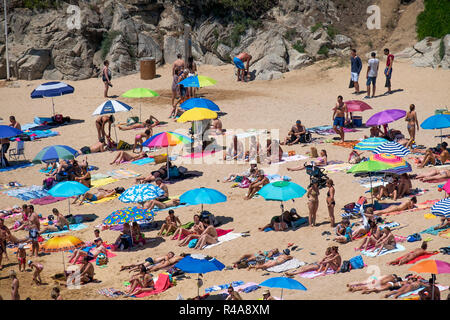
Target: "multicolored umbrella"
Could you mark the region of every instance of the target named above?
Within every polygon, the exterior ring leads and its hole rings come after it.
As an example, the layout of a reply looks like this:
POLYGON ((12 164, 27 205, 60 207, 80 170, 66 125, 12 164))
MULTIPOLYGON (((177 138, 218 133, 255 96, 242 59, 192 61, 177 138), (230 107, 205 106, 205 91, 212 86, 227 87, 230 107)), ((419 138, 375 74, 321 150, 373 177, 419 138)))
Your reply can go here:
POLYGON ((71 86, 63 82, 48 82, 38 86, 35 90, 32 91, 31 96, 32 99, 39 98, 52 97, 52 104, 53 116, 55 113, 53 97, 59 96, 67 94, 70 94, 74 92, 74 87, 71 86))
POLYGON ((65 251, 74 250, 84 246, 84 242, 78 238, 74 236, 70 235, 65 235, 61 236, 55 236, 46 241, 40 248, 40 250, 46 253, 58 252, 65 251))
POLYGON ((410 172, 412 171, 412 168, 410 164, 402 158, 391 154, 383 153, 379 153, 381 154, 376 154, 372 155, 369 159, 374 161, 378 161, 386 163, 392 166, 393 167, 384 171, 385 172, 400 174, 410 172))
POLYGON ((393 122, 404 117, 406 115, 406 111, 398 109, 389 109, 377 113, 375 114, 367 120, 366 125, 367 126, 374 126, 381 125, 393 122))
POLYGON ((117 210, 113 212, 103 220, 103 224, 108 225, 115 225, 127 223, 131 223, 133 222, 147 219, 148 220, 153 220, 154 212, 149 210, 136 207, 129 207, 117 210))
POLYGON ((207 119, 215 119, 219 116, 218 115, 215 111, 212 111, 208 109, 202 108, 196 108, 198 107, 194 108, 184 112, 177 120, 177 122, 184 123, 184 122, 193 121, 199 121, 207 119))
POLYGON ((386 139, 377 137, 370 137, 372 138, 365 139, 360 142, 354 146, 354 149, 359 150, 373 150, 375 149, 384 143, 389 142, 386 139))
POLYGON ((392 141, 388 141, 380 145, 371 152, 376 153, 374 154, 386 153, 401 157, 405 157, 405 156, 410 154, 410 150, 396 142, 392 141))
POLYGON ((431 213, 437 216, 442 216, 446 218, 449 218, 450 216, 450 198, 445 198, 435 203, 431 208, 431 213))
POLYGON ((432 260, 425 260, 418 263, 407 270, 419 273, 443 274, 445 274, 450 273, 450 263, 444 261, 431 259, 432 260))
POLYGON ((195 108, 203 108, 218 112, 221 109, 214 102, 208 99, 200 98, 191 98, 183 102, 180 106, 180 108, 184 110, 189 110, 195 108))
POLYGON ((348 100, 350 101, 345 101, 345 103, 347 106, 348 112, 361 112, 367 110, 372 109, 372 107, 366 103, 362 101, 358 100, 348 100))
POLYGON ((119 196, 119 200, 125 203, 143 203, 147 201, 152 200, 156 198, 164 195, 164 190, 155 185, 149 184, 139 184, 131 187, 127 189, 119 196))
POLYGON ((37 154, 33 160, 33 162, 39 162, 50 163, 57 162, 61 159, 73 159, 79 155, 78 151, 68 146, 64 145, 56 145, 54 146, 49 146, 44 148, 37 154))
POLYGON ((261 286, 273 288, 281 288, 281 298, 282 300, 283 289, 300 290, 306 291, 307 289, 301 283, 294 279, 286 277, 273 277, 275 278, 270 278, 266 280, 259 284, 259 286, 261 286))
POLYGON ((182 194, 179 199, 181 203, 186 203, 192 205, 196 205, 201 204, 202 206, 201 210, 203 211, 203 204, 214 204, 223 202, 227 201, 227 197, 222 193, 217 190, 203 187, 199 188, 193 189, 182 194))
POLYGON ((198 87, 196 88, 216 85, 217 81, 209 77, 204 76, 200 75, 194 75, 196 76, 192 76, 188 77, 180 82, 178 83, 186 87, 198 87))
MULTIPOLYGON (((160 95, 156 92, 152 90, 145 88, 135 88, 129 90, 123 94, 122 93, 122 97, 129 98, 135 98, 139 99, 159 96, 160 95)), ((141 119, 141 104, 140 102, 139 110, 140 112, 139 119, 141 119)))

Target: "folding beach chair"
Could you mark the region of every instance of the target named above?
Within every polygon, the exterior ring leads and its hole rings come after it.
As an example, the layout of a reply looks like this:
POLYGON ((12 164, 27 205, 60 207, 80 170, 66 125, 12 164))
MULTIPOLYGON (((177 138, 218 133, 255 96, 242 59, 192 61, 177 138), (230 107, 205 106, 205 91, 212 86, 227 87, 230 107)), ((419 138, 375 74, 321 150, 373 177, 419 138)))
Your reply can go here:
POLYGON ((18 160, 20 156, 23 156, 24 159, 26 159, 24 151, 24 141, 20 140, 17 142, 16 148, 13 148, 9 150, 9 157, 10 161, 13 157, 15 159, 13 160, 18 160))

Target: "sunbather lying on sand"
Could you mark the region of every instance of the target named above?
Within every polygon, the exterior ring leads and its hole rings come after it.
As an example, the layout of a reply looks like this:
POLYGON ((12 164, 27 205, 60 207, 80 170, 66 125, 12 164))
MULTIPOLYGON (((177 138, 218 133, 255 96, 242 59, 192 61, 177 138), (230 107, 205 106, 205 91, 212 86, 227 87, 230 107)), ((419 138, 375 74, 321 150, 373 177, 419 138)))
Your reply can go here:
POLYGON ((172 199, 165 202, 162 202, 155 199, 153 200, 146 201, 143 207, 145 209, 151 210, 156 206, 160 209, 165 209, 171 207, 175 207, 179 205, 180 205, 180 200, 175 198, 176 199, 172 199))
POLYGON ((148 268, 148 271, 151 272, 157 271, 162 269, 170 267, 174 265, 188 255, 189 254, 182 253, 178 256, 173 256, 170 258, 160 262, 148 268))
MULTIPOLYGON (((148 183, 154 181, 158 178, 165 179, 167 178, 167 164, 164 164, 157 170, 151 172, 151 174, 145 177, 140 177, 136 178, 136 183, 148 183)), ((169 168, 173 167, 173 166, 169 160, 169 168)))
POLYGON ((439 180, 446 179, 450 178, 450 170, 448 169, 433 169, 429 171, 430 172, 420 174, 416 176, 416 178, 423 182, 435 180, 439 180))
POLYGON ((399 205, 393 205, 383 210, 378 210, 374 211, 375 216, 376 215, 380 215, 388 213, 413 209, 417 203, 417 199, 415 196, 410 199, 406 200, 406 201, 399 205))
POLYGON ((422 280, 421 282, 420 277, 416 276, 417 277, 411 276, 411 277, 407 277, 407 281, 402 283, 403 284, 399 289, 385 295, 384 297, 387 298, 391 296, 392 296, 396 299, 401 295, 411 291, 417 290, 423 286, 422 280))
MULTIPOLYGON (((328 164, 327 159, 327 154, 326 150, 321 150, 320 153, 320 158, 319 156, 316 160, 312 161, 312 164, 315 166, 325 166, 328 164)), ((297 167, 289 168, 286 169, 289 171, 297 171, 306 169, 306 168, 305 164, 304 164, 297 167)))
POLYGON ((379 284, 379 285, 373 287, 369 287, 362 289, 362 294, 369 294, 373 292, 378 293, 378 292, 390 290, 391 291, 400 289, 401 287, 407 283, 407 282, 402 279, 401 277, 397 277, 397 278, 387 282, 383 284, 379 284))
POLYGON ((433 152, 433 149, 429 148, 426 152, 424 157, 420 158, 417 158, 418 168, 422 168, 427 165, 430 164, 434 166, 435 165, 440 165, 445 164, 446 161, 450 160, 450 155, 447 149, 448 144, 445 142, 443 142, 440 147, 440 154, 436 156, 433 152))
POLYGON ((435 252, 430 252, 426 251, 427 247, 427 243, 428 242, 424 241, 421 246, 420 248, 415 249, 407 254, 401 257, 389 262, 388 264, 391 265, 402 265, 407 263, 415 259, 420 256, 425 255, 433 254, 435 252))
POLYGON ((119 151, 115 156, 114 160, 109 165, 116 164, 118 165, 125 162, 129 162, 148 157, 146 152, 140 152, 139 154, 133 155, 128 153, 124 151, 119 151))
POLYGON ((76 198, 73 202, 74 205, 79 199, 79 205, 82 205, 85 200, 93 201, 97 201, 102 199, 105 198, 110 197, 117 194, 121 194, 125 191, 123 187, 117 187, 114 189, 107 189, 99 188, 96 193, 90 192, 86 192, 80 199, 76 198))
POLYGON ((317 271, 318 273, 325 272, 330 268, 335 271, 338 271, 341 265, 342 259, 338 251, 338 246, 328 247, 325 253, 325 257, 321 261, 317 263, 313 263, 302 267, 294 271, 290 272, 286 272, 285 275, 290 277, 299 274, 311 271, 317 271))
POLYGON ((120 125, 117 127, 121 130, 130 130, 142 128, 151 128, 155 127, 160 123, 159 120, 154 117, 155 116, 150 115, 150 118, 146 120, 142 123, 137 123, 129 125, 120 125))
POLYGON ((368 290, 375 289, 381 289, 383 285, 390 283, 392 284, 392 287, 396 282, 400 282, 403 280, 395 274, 388 274, 390 275, 375 276, 371 276, 368 280, 360 282, 355 282, 348 284, 347 283, 348 291, 352 292, 368 290))
POLYGON ((237 261, 233 263, 233 268, 238 268, 238 266, 244 264, 247 268, 248 266, 248 262, 254 261, 258 262, 259 261, 266 262, 266 261, 278 256, 280 254, 279 250, 276 248, 269 251, 263 251, 265 252, 260 251, 256 254, 245 254, 238 259, 237 261))
POLYGON ((281 255, 277 256, 274 260, 270 260, 266 262, 262 261, 261 262, 263 263, 248 266, 248 269, 267 269, 281 264, 289 260, 293 259, 294 258, 290 255, 290 251, 286 248, 281 255))
POLYGON ((132 272, 139 271, 141 270, 141 266, 145 266, 147 269, 162 262, 166 262, 170 259, 174 257, 176 255, 171 251, 166 254, 166 255, 153 259, 150 257, 146 259, 143 263, 127 265, 121 267, 120 271, 129 270, 130 274, 132 272))

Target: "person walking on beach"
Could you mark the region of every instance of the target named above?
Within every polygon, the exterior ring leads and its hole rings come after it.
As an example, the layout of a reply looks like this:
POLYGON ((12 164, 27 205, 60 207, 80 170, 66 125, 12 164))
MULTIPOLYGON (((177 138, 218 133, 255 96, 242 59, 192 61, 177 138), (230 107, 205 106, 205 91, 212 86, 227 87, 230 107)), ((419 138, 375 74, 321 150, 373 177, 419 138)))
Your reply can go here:
POLYGON ((359 75, 362 69, 362 62, 360 58, 357 54, 355 49, 351 49, 351 55, 350 59, 351 63, 351 80, 353 83, 355 88, 355 92, 352 93, 354 94, 358 94, 360 93, 358 79, 359 81, 359 75))
POLYGON ((246 82, 246 76, 248 80, 249 72, 249 64, 252 57, 251 55, 245 52, 240 53, 240 54, 233 58, 233 61, 235 65, 238 69, 237 76, 237 81, 242 81, 246 82), (245 67, 244 63, 246 63, 245 67))
POLYGON ((394 54, 390 54, 390 52, 388 48, 385 48, 384 51, 384 55, 388 56, 387 57, 386 63, 386 67, 384 71, 384 73, 386 77, 385 87, 389 88, 388 89, 388 91, 384 94, 392 94, 391 87, 392 66, 393 64, 394 58, 394 54))
POLYGON ((343 98, 340 94, 337 99, 337 102, 335 108, 333 108, 333 128, 336 133, 340 135, 342 142, 344 142, 344 129, 343 129, 346 122, 348 122, 348 112, 347 105, 343 102, 343 98))
POLYGON ((102 72, 102 81, 103 81, 105 85, 104 94, 104 98, 108 98, 108 92, 109 86, 112 87, 111 80, 112 76, 111 72, 109 68, 109 61, 107 60, 104 61, 104 66, 102 72))
POLYGON ((367 81, 366 83, 367 87, 367 95, 363 98, 373 98, 375 97, 376 85, 376 80, 378 72, 379 62, 379 61, 376 57, 376 53, 372 51, 371 55, 371 59, 369 59, 368 63, 368 67, 366 75, 367 81), (372 96, 370 96, 370 87, 372 83, 373 87, 372 96))
POLYGON ((183 59, 182 58, 182 54, 178 53, 177 56, 177 60, 174 61, 172 71, 172 75, 173 75, 177 74, 180 70, 184 70, 185 68, 185 63, 183 59))
POLYGON ((417 126, 417 131, 419 131, 419 126, 415 109, 415 105, 411 104, 409 108, 410 108, 409 112, 407 112, 405 119, 407 123, 407 129, 409 133, 410 137, 410 138, 406 146, 408 149, 415 141, 416 128, 417 126))

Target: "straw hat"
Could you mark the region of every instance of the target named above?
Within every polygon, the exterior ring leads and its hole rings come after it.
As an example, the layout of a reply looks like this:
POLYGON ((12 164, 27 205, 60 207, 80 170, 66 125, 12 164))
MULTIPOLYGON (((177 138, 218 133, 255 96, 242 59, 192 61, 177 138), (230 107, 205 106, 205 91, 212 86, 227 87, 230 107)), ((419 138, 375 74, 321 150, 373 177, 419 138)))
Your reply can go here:
POLYGON ((267 289, 266 288, 263 292, 263 295, 270 295, 270 291, 267 289))

